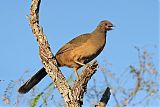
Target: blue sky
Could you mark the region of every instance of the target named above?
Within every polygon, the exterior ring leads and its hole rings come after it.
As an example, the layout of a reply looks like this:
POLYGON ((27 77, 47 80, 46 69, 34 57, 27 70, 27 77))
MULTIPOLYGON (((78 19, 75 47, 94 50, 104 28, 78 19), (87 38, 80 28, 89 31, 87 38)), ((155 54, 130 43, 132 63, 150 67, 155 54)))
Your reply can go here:
MULTIPOLYGON (((102 62, 104 58, 112 65, 111 69, 114 71, 122 71, 130 64, 137 64, 137 53, 133 46, 143 47, 147 47, 150 51, 153 51, 155 59, 154 62, 158 69, 158 47, 159 49, 158 16, 159 13, 158 8, 158 0, 93 0, 83 0, 79 1, 71 0, 67 1, 61 0, 56 1, 50 0, 46 1, 42 0, 40 10, 40 22, 52 48, 52 52, 55 54, 60 47, 73 38, 81 34, 87 33, 93 31, 97 25, 100 21, 106 19, 112 22, 116 26, 113 31, 107 32, 107 43, 103 52, 99 55, 97 59, 102 62), (156 44, 157 48, 153 48, 156 44)), ((39 57, 38 52, 38 46, 36 41, 31 31, 26 15, 29 15, 30 1, 26 0, 20 0, 16 1, 10 0, 2 0, 0 6, 0 14, 1 12, 0 21, 0 29, 1 33, 0 44, 0 50, 1 48, 0 57, 1 60, 0 65, 0 79, 6 81, 1 84, 4 88, 7 81, 18 79, 26 70, 33 71, 34 74, 36 69, 37 70, 42 67, 39 57)), ((62 68, 65 74, 66 73, 73 70, 70 69, 62 68)), ((0 96, 2 91, 4 90, 0 90, 0 96)))

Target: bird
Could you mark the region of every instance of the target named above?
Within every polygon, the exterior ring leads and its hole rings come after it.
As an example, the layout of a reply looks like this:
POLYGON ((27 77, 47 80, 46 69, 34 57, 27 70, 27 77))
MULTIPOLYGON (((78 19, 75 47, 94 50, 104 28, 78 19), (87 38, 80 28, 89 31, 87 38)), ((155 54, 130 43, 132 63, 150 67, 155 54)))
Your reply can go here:
MULTIPOLYGON (((66 66, 73 69, 78 79, 79 77, 79 76, 77 72, 79 68, 80 68, 91 61, 99 55, 102 51, 103 50, 106 43, 107 30, 108 31, 112 30, 113 25, 110 21, 106 20, 102 20, 98 25, 91 33, 82 34, 75 38, 70 41, 63 46, 58 51, 55 55, 58 65, 58 67, 66 66)), ((28 92, 45 77, 47 74, 44 67, 43 67, 33 76, 20 87, 18 91, 19 93, 24 94, 28 92)))

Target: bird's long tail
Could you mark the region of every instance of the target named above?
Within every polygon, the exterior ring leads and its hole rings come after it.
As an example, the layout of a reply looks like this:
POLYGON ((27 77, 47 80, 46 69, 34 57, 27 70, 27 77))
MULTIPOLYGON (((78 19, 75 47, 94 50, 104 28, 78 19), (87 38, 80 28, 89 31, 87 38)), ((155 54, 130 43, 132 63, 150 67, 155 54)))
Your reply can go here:
POLYGON ((47 74, 44 67, 41 69, 33 76, 23 85, 19 88, 18 92, 22 94, 24 94, 28 92, 37 84, 44 78, 47 74))

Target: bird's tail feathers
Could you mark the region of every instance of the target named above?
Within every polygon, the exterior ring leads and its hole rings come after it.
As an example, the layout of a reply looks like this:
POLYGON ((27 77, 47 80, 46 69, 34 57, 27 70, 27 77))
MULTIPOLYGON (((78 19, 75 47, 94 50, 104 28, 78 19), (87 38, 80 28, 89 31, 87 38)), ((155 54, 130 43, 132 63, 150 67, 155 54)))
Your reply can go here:
POLYGON ((19 88, 18 92, 22 94, 24 94, 28 92, 37 84, 44 78, 47 74, 45 70, 45 68, 40 69, 34 76, 33 76, 23 85, 19 88))

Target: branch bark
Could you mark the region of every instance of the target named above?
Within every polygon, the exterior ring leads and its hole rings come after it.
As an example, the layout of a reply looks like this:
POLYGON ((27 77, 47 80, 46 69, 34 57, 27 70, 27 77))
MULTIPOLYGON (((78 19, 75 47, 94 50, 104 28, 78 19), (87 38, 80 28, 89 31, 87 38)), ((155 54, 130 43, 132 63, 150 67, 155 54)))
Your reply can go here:
POLYGON ((111 92, 110 93, 110 89, 111 88, 107 87, 103 95, 102 96, 101 100, 99 102, 95 107, 106 107, 107 104, 110 98, 111 92))
POLYGON ((39 45, 39 52, 40 58, 42 62, 44 65, 44 67, 49 76, 51 77, 53 82, 58 89, 64 99, 65 102, 68 107, 81 107, 83 103, 83 97, 84 93, 86 90, 87 84, 93 74, 96 72, 96 68, 98 64, 95 62, 94 62, 90 65, 88 64, 85 68, 80 76, 79 80, 76 81, 72 89, 71 87, 70 87, 61 71, 59 69, 55 58, 51 51, 50 46, 46 37, 44 33, 43 32, 42 27, 39 26, 39 12, 40 4, 41 0, 32 0, 31 4, 29 20, 31 28, 33 33, 36 38, 39 45))
POLYGON ((39 53, 42 63, 43 63, 47 73, 48 73, 48 74, 52 79, 56 87, 57 87, 61 94, 66 100, 67 101, 69 100, 67 96, 66 96, 70 90, 71 89, 67 82, 65 78, 57 66, 57 64, 56 60, 53 55, 50 49, 50 47, 45 35, 44 34, 42 30, 42 27, 39 26, 39 8, 41 0, 32 0, 30 11, 30 15, 29 19, 31 28, 32 28, 32 31, 36 38, 39 45, 39 53))

